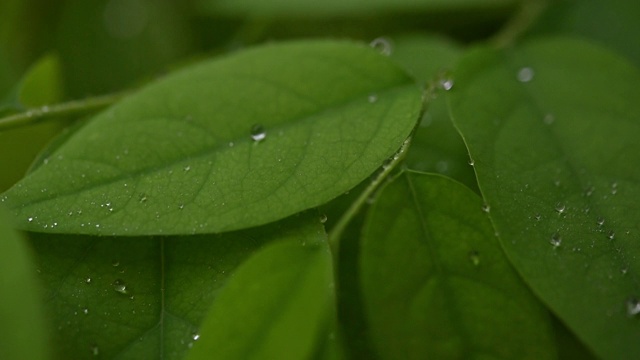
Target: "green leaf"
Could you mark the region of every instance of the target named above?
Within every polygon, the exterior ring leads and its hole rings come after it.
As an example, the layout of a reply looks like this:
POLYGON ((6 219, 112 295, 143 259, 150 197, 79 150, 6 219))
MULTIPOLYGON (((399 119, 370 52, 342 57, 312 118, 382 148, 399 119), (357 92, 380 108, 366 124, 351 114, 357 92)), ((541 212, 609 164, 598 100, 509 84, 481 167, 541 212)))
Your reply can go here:
POLYGON ((48 55, 43 57, 33 64, 16 86, 12 92, 0 103, 0 113, 9 110, 18 111, 50 104, 60 101, 63 96, 63 84, 59 59, 54 55, 48 55))
POLYGON ((97 116, 54 152, 46 165, 41 166, 5 194, 4 201, 14 212, 21 228, 38 231, 123 235, 205 233, 233 230, 268 223, 326 202, 350 189, 369 175, 397 150, 415 125, 421 106, 421 93, 408 77, 390 61, 366 46, 344 42, 318 41, 263 46, 181 71, 144 89, 97 116))
POLYGON ((446 39, 424 35, 411 35, 393 39, 394 47, 391 57, 402 66, 421 84, 428 88, 427 110, 423 116, 419 126, 416 130, 405 162, 410 169, 419 171, 440 173, 463 183, 472 189, 476 191, 477 185, 473 169, 468 164, 468 153, 460 135, 454 127, 449 115, 445 97, 441 91, 456 85, 450 77, 450 73, 463 52, 460 46, 446 39))
POLYGON ((326 238, 321 243, 302 245, 298 242, 281 242, 268 246, 252 257, 239 268, 222 291, 201 326, 201 340, 195 346, 187 359, 210 359, 213 353, 219 359, 307 359, 318 350, 317 346, 325 346, 325 341, 318 341, 328 329, 331 318, 331 302, 333 297, 331 259, 326 238))
POLYGON ((420 359, 425 358, 448 359, 474 358, 531 359, 544 359, 555 358, 556 351, 548 313, 522 282, 505 257, 494 235, 490 221, 482 209, 482 200, 474 193, 458 183, 443 177, 407 171, 401 174, 382 190, 367 216, 363 232, 362 269, 362 282, 366 312, 373 342, 381 359, 420 359))
POLYGON ((530 43, 519 48, 502 52, 478 48, 463 59, 455 75, 456 86, 451 93, 450 104, 454 119, 462 134, 474 160, 480 188, 491 209, 491 216, 507 254, 516 268, 539 296, 578 337, 603 358, 640 358, 640 325, 634 301, 640 296, 640 244, 638 240, 638 199, 640 192, 640 146, 637 140, 640 136, 640 72, 623 59, 590 44, 569 39, 549 39, 530 43))
POLYGON ((253 229, 216 235, 177 237, 154 237, 131 238, 75 236, 31 233, 31 241, 37 251, 40 275, 46 287, 45 299, 53 326, 57 354, 60 359, 88 358, 96 354, 103 358, 137 359, 148 358, 183 359, 196 340, 200 341, 201 323, 212 304, 216 303, 221 289, 225 288, 229 277, 242 262, 266 244, 277 242, 314 244, 325 241, 326 237, 317 216, 301 215, 270 225, 253 229))
POLYGON ((640 48, 637 41, 640 36, 640 22, 638 22, 638 14, 640 14, 640 2, 625 0, 593 0, 587 1, 575 0, 553 1, 531 31, 531 35, 536 36, 552 34, 568 34, 578 36, 597 41, 624 55, 628 56, 636 65, 640 65, 640 48))
POLYGON ((454 10, 469 8, 479 9, 504 8, 516 3, 516 0, 328 0, 320 2, 308 0, 200 0, 201 7, 210 12, 237 15, 284 16, 311 16, 315 17, 326 16, 334 16, 357 15, 394 12, 430 11, 454 10))
POLYGON ((44 312, 39 296, 39 285, 36 280, 36 275, 31 262, 31 255, 23 240, 10 226, 4 210, 0 208, 0 286, 2 293, 0 304, 0 354, 0 359, 49 359, 49 346, 47 334, 48 327, 44 320, 44 312))

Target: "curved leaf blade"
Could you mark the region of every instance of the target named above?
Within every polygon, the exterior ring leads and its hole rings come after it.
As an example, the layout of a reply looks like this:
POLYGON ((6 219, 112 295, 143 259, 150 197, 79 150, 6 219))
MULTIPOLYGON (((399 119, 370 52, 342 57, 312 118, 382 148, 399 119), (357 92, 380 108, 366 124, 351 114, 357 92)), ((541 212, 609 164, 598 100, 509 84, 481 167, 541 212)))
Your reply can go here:
POLYGON ((470 153, 474 160, 480 188, 491 209, 491 216, 507 253, 516 268, 539 296, 597 355, 606 358, 640 358, 640 322, 633 316, 633 299, 640 295, 640 246, 638 242, 637 199, 640 195, 640 147, 637 141, 640 134, 639 71, 623 59, 587 43, 565 39, 549 39, 529 43, 512 51, 500 52, 487 49, 477 49, 462 60, 456 74, 457 87, 451 92, 450 105, 454 120, 464 137, 470 153))
POLYGON ((367 216, 363 234, 362 269, 362 284, 372 339, 381 359, 411 359, 434 358, 440 359, 489 358, 549 359, 557 356, 548 314, 511 267, 494 236, 490 221, 482 209, 482 200, 469 189, 445 177, 406 171, 383 189, 367 216))
POLYGON ((307 215, 293 217, 267 226, 217 235, 206 235, 175 237, 142 237, 135 240, 123 237, 95 237, 34 233, 30 234, 32 244, 36 250, 40 277, 45 287, 45 302, 54 330, 53 335, 56 346, 57 357, 63 359, 87 358, 97 355, 103 358, 137 359, 146 358, 183 359, 197 341, 201 341, 200 334, 202 321, 235 271, 253 254, 269 244, 282 242, 312 245, 325 242, 326 236, 316 215, 307 215))
POLYGON ((210 359, 213 354, 220 359, 309 359, 325 343, 317 341, 323 338, 323 332, 328 330, 331 319, 332 281, 331 258, 326 240, 322 243, 303 245, 298 242, 281 242, 268 246, 248 260, 237 270, 217 299, 202 325, 201 338, 189 355, 188 359, 210 359))
POLYGON ((8 217, 4 209, 0 209, 0 286, 3 290, 1 295, 0 308, 0 358, 5 359, 49 359, 49 343, 47 333, 48 327, 45 321, 43 308, 39 295, 39 285, 36 280, 36 274, 31 263, 31 257, 23 238, 19 236, 9 225, 8 217))
POLYGON ((413 128, 420 112, 421 93, 408 77, 390 61, 366 46, 344 42, 316 41, 264 46, 187 69, 146 88, 97 116, 54 152, 48 161, 7 192, 2 200, 14 211, 21 228, 37 231, 124 235, 207 233, 226 231, 264 224, 326 202, 353 187, 373 172, 388 157, 394 153, 413 128), (256 124, 264 128, 266 138, 251 134, 256 124))

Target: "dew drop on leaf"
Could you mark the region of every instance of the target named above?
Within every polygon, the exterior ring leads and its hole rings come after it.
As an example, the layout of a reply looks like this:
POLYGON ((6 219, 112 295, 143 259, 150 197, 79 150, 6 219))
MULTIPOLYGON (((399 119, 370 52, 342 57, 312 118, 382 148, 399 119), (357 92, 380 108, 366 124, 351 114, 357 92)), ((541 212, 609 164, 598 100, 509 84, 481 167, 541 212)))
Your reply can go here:
POLYGON ((632 297, 628 299, 626 303, 627 311, 628 316, 635 316, 639 314, 640 314, 640 302, 636 297, 632 297))
POLYGON ((470 251, 468 255, 469 257, 470 262, 475 266, 478 266, 480 262, 480 257, 478 251, 472 250, 474 251, 470 251))
POLYGON ((200 336, 201 335, 197 332, 193 332, 191 335, 191 339, 192 337, 193 341, 195 341, 199 340, 200 336))
POLYGON ((482 211, 486 213, 489 213, 490 212, 490 208, 489 204, 486 204, 486 203, 482 205, 482 211))
POLYGON ((528 67, 523 67, 518 71, 517 76, 518 81, 525 83, 529 82, 533 79, 534 75, 534 71, 532 68, 528 67))
POLYGON ((556 204, 555 209, 559 214, 561 214, 565 212, 566 208, 565 204, 560 202, 556 204))
POLYGON ((320 217, 320 222, 323 223, 323 224, 327 222, 328 218, 326 214, 321 214, 320 217))
POLYGON ((114 281, 113 286, 114 290, 119 293, 123 294, 127 294, 128 292, 127 287, 124 281, 120 279, 118 279, 114 281))
POLYGON ((368 97, 368 101, 369 103, 373 103, 377 102, 378 98, 379 97, 375 94, 370 94, 368 97))
POLYGON ((615 232, 612 230, 610 230, 607 235, 608 239, 613 240, 615 237, 615 232))
POLYGON ((90 349, 93 356, 98 356, 99 354, 99 349, 97 345, 93 344, 94 345, 91 345, 90 349))
POLYGON ((468 163, 470 166, 474 166, 475 164, 475 163, 474 159, 470 158, 469 159, 468 163))
POLYGON ((84 308, 83 311, 83 312, 86 316, 89 312, 89 309, 88 308, 84 308))
POLYGON ((113 261, 112 262, 112 266, 114 267, 118 267, 120 265, 119 261, 115 260, 113 261))
POLYGON ((453 79, 447 77, 439 80, 438 84, 440 88, 446 91, 448 91, 452 89, 454 85, 454 83, 453 79))
POLYGON ((554 233, 549 241, 551 245, 555 248, 559 247, 561 244, 562 240, 561 236, 557 233, 554 233))
POLYGON ((598 217, 596 221, 598 226, 600 227, 604 225, 605 221, 606 220, 602 217, 598 217))
POLYGON ((375 49, 381 54, 387 56, 391 55, 391 54, 393 50, 393 46, 391 40, 385 37, 378 37, 370 42, 370 46, 375 49))
POLYGON ((186 166, 182 169, 186 172, 189 172, 191 170, 191 166, 189 165, 186 166))
POLYGON ((253 140, 253 141, 258 142, 265 140, 266 136, 266 132, 263 126, 259 124, 256 124, 252 126, 250 133, 253 140))
POLYGON ((90 284, 92 281, 92 279, 90 278, 86 278, 85 281, 85 283, 90 284))
POLYGON ((554 123, 555 119, 554 115, 552 114, 546 114, 543 119, 543 122, 548 125, 550 125, 554 123))

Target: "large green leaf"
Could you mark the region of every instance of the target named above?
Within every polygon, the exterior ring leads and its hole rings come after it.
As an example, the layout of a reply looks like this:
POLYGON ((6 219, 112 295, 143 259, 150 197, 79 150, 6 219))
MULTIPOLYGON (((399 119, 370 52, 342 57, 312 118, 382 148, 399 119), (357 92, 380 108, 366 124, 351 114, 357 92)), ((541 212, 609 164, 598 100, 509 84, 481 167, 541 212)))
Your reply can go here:
POLYGON ((344 42, 319 41, 268 45, 187 69, 154 84, 100 114, 56 150, 47 161, 1 198, 14 212, 21 228, 38 231, 117 234, 173 234, 217 232, 264 224, 323 203, 350 189, 370 174, 395 152, 416 124, 421 104, 421 93, 408 77, 390 61, 366 46, 344 42))
POLYGON ((327 0, 322 2, 310 0, 200 0, 202 7, 213 13, 237 14, 280 16, 304 15, 309 16, 342 16, 346 14, 357 15, 388 12, 437 11, 471 8, 475 9, 490 8, 503 8, 515 4, 517 0, 327 0))
MULTIPOLYGON (((60 359, 86 358, 96 354, 104 358, 135 359, 148 358, 182 359, 196 341, 200 341, 201 322, 238 265, 266 244, 281 241, 309 245, 324 242, 326 237, 317 216, 301 215, 267 226, 219 235, 206 235, 182 237, 144 237, 133 240, 129 238, 75 236, 31 233, 31 241, 37 251, 40 275, 46 287, 45 299, 53 326, 57 354, 60 359)), ((260 296, 251 298, 235 298, 247 304, 262 304, 263 300, 260 296)))
POLYGON ((0 209, 0 289, 2 289, 0 299, 0 359, 47 359, 49 354, 49 346, 47 334, 48 326, 45 321, 43 308, 39 296, 39 285, 36 279, 36 273, 31 262, 31 256, 22 237, 17 234, 10 226, 5 209, 0 209))
POLYGON ((507 253, 517 269, 540 297, 587 345, 603 358, 640 358, 640 326, 637 299, 640 295, 640 248, 638 226, 640 187, 640 101, 640 72, 624 60, 588 43, 564 39, 550 39, 530 43, 514 50, 501 52, 488 49, 474 50, 462 61, 455 75, 456 83, 450 98, 451 111, 474 160, 480 188, 491 209, 491 216, 507 253))
POLYGON ((331 320, 331 306, 333 295, 333 282, 329 249, 326 237, 323 242, 304 244, 297 242, 280 242, 263 249, 239 268, 222 291, 203 323, 201 329, 201 340, 194 347, 189 356, 189 360, 217 358, 225 359, 308 359, 324 347, 331 320))
POLYGON ((548 314, 520 279, 503 254, 486 213, 482 211, 482 200, 469 189, 447 178, 405 171, 383 189, 368 214, 363 232, 362 269, 362 281, 367 317, 371 326, 372 341, 381 359, 458 359, 487 358, 510 359, 544 359, 555 358, 556 351, 548 314))

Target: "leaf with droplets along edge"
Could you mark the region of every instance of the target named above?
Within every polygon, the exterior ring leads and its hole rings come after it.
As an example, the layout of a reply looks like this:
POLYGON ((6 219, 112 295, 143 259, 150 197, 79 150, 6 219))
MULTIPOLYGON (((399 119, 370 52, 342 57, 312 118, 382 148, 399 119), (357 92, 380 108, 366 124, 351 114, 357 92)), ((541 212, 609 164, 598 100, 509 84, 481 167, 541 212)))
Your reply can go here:
POLYGON ((456 86, 449 94, 451 112, 473 158, 480 188, 491 209, 491 217, 508 257, 533 290, 586 345, 603 358, 640 358, 640 324, 632 299, 640 298, 640 230, 638 223, 640 188, 640 145, 640 101, 640 72, 625 60, 589 43, 567 39, 547 39, 534 42, 502 52, 484 48, 474 50, 462 60, 455 74, 456 86))
MULTIPOLYGON (((196 342, 218 341, 209 337, 200 337, 201 323, 237 268, 251 256, 270 244, 284 242, 290 246, 309 247, 326 243, 326 235, 314 211, 261 227, 215 235, 203 235, 175 237, 140 237, 133 240, 127 237, 98 237, 56 234, 30 233, 30 241, 37 255, 39 275, 45 288, 44 296, 48 317, 52 326, 57 358, 64 359, 89 358, 96 352, 101 358, 150 358, 183 359, 196 342)), ((233 298, 235 302, 250 306, 263 303, 264 299, 259 297, 233 298)), ((262 273, 253 280, 258 281, 268 273, 262 273)))
POLYGON ((268 45, 244 51, 180 71, 147 87, 98 115, 51 154, 50 158, 0 198, 16 215, 18 227, 29 230, 89 234, 132 235, 206 233, 234 230, 268 223, 328 201, 351 188, 369 175, 396 151, 415 125, 420 113, 421 92, 408 76, 388 59, 364 45, 348 42, 312 41, 268 45), (266 137, 260 141, 252 140, 251 131, 257 123, 263 127, 266 137))
POLYGON ((40 296, 40 290, 35 271, 32 265, 31 254, 23 238, 9 226, 9 217, 4 209, 0 207, 0 290, 2 288, 0 306, 0 359, 48 359, 50 348, 47 334, 48 328, 43 316, 44 312, 40 296))
POLYGON ((555 341, 547 312, 525 285, 510 265, 500 247, 486 213, 482 211, 482 199, 461 184, 441 176, 405 171, 383 188, 367 215, 362 235, 361 274, 365 308, 373 343, 381 359, 422 358, 452 359, 486 357, 509 359, 550 359, 556 357, 555 341))

